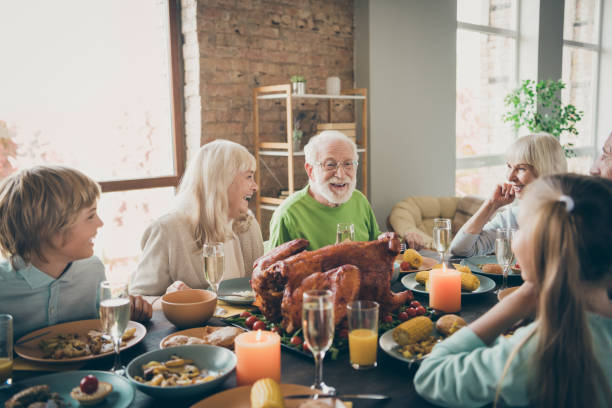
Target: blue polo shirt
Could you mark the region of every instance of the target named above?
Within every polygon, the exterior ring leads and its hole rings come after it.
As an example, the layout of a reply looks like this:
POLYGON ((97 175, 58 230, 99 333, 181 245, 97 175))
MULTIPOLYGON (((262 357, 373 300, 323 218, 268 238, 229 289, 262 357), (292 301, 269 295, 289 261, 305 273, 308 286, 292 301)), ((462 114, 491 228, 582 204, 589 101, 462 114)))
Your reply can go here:
POLYGON ((26 265, 22 259, 16 259, 17 268, 13 268, 9 261, 0 261, 0 313, 13 315, 14 335, 16 339, 32 331, 48 326, 69 321, 97 318, 98 294, 99 283, 105 280, 104 265, 96 256, 73 262, 58 279, 54 279, 30 264, 26 265))

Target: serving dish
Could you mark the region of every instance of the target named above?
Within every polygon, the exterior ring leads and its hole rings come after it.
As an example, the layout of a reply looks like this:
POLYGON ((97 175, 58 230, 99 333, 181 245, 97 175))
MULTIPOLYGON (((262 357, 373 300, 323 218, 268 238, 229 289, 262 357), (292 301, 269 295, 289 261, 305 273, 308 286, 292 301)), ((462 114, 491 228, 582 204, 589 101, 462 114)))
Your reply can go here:
POLYGON ((235 354, 226 348, 208 345, 182 345, 148 352, 141 355, 132 360, 127 367, 126 373, 130 383, 143 392, 155 397, 174 399, 206 394, 221 385, 235 369, 237 361, 235 354), (201 370, 207 370, 213 375, 219 376, 207 382, 190 385, 163 387, 145 384, 136 380, 135 376, 143 376, 142 366, 152 361, 160 362, 169 360, 173 354, 181 358, 193 360, 193 364, 201 370))
MULTIPOLYGON (((43 350, 39 347, 39 343, 43 340, 47 340, 62 334, 77 334, 80 336, 87 336, 87 333, 92 330, 101 331, 101 324, 99 319, 90 319, 64 323, 43 328, 29 333, 23 336, 15 342, 15 352, 20 356, 29 360, 46 363, 67 363, 92 360, 104 357, 113 353, 112 346, 108 351, 97 354, 68 358, 56 359, 44 357, 43 350)), ((143 339, 147 332, 146 328, 138 322, 130 321, 127 328, 135 328, 134 336, 122 344, 121 350, 129 348, 137 344, 143 339)))
MULTIPOLYGON (((477 276, 480 281, 480 286, 475 290, 471 292, 462 290, 461 293, 461 297, 466 296, 477 295, 485 293, 492 291, 495 287, 495 281, 483 275, 477 274, 473 274, 477 276)), ((425 294, 429 293, 426 289, 424 285, 416 281, 416 273, 411 273, 402 277, 401 281, 404 286, 409 289, 415 292, 425 294)))
POLYGON ((255 295, 251 287, 249 278, 244 277, 242 278, 235 278, 222 281, 219 286, 219 293, 218 298, 226 303, 238 305, 251 305, 255 299, 255 295), (254 295, 250 296, 245 295, 246 292, 250 292, 254 295))

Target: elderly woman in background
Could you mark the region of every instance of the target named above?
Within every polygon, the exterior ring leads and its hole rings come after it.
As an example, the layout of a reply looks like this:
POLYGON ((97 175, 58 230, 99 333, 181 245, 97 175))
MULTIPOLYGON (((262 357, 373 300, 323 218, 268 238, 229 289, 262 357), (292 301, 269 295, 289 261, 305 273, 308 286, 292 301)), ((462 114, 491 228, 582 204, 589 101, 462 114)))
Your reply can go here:
POLYGON ((517 217, 518 205, 509 205, 522 198, 524 189, 531 182, 542 176, 567 172, 567 164, 562 146, 553 135, 545 133, 539 133, 521 137, 511 146, 506 156, 507 172, 507 182, 498 184, 490 197, 486 199, 479 209, 457 233, 451 244, 450 250, 452 254, 465 257, 488 254, 494 251, 497 228, 518 228, 517 217), (497 211, 504 206, 509 206, 507 211, 497 211))
POLYGON ((208 286, 203 271, 202 247, 205 242, 223 242, 225 257, 225 279, 251 275, 253 262, 263 254, 263 241, 259 225, 247 207, 258 186, 254 180, 255 160, 245 147, 227 140, 216 140, 203 146, 187 168, 180 185, 174 210, 153 222, 145 231, 141 242, 142 250, 141 261, 132 276, 130 292, 143 295, 161 295, 169 289, 204 288, 208 286))

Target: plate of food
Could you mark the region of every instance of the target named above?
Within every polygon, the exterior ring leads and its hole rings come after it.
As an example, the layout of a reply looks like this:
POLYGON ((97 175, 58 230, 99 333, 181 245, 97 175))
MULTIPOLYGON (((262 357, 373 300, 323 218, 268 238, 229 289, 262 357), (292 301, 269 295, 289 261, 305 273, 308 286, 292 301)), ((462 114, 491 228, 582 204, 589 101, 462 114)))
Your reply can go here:
POLYGON ((386 331, 379 339, 379 344, 382 350, 391 357, 410 364, 421 361, 428 356, 435 345, 467 324, 461 317, 453 314, 449 314, 441 317, 437 320, 435 324, 426 316, 419 316, 406 321, 393 329, 386 331))
MULTIPOLYGON (((495 287, 495 281, 483 275, 472 273, 461 272, 462 274, 462 284, 461 295, 464 296, 476 295, 492 291, 495 287)), ((402 277, 401 281, 404 286, 412 291, 424 294, 428 294, 427 283, 429 276, 429 271, 422 271, 417 273, 410 273, 402 277)))
MULTIPOLYGON (((503 274, 503 267, 497 263, 496 255, 486 255, 484 256, 475 256, 461 260, 461 264, 469 267, 474 272, 491 277, 501 277, 503 274)), ((508 278, 517 279, 522 279, 519 265, 516 262, 511 268, 508 275, 508 278)))
MULTIPOLYGON (((225 407, 240 408, 251 408, 251 403, 250 399, 251 391, 251 386, 241 386, 217 393, 194 404, 191 408, 225 407)), ((284 396, 303 394, 308 394, 312 395, 318 392, 306 386, 293 384, 280 384, 281 393, 284 396)), ((329 398, 316 401, 320 404, 316 407, 342 408, 346 407, 341 401, 329 398)), ((285 408, 298 408, 308 400, 306 399, 284 399, 284 404, 285 408)))
POLYGON ((255 294, 250 284, 250 279, 246 277, 241 278, 235 278, 222 281, 219 286, 218 299, 230 304, 243 305, 251 305, 255 299, 255 294))
MULTIPOLYGON (((15 342, 15 352, 20 356, 26 359, 46 363, 65 363, 91 360, 103 357, 113 353, 113 346, 111 340, 101 332, 101 324, 99 319, 91 319, 64 323, 39 329, 22 337, 15 342)), ((130 321, 123 336, 121 350, 129 348, 140 342, 147 332, 145 327, 138 322, 130 321)))
POLYGON ((160 349, 181 345, 196 344, 205 344, 224 347, 234 349, 234 338, 238 335, 246 330, 233 326, 226 326, 222 327, 216 326, 203 326, 180 331, 167 336, 160 341, 160 349))
POLYGON ((416 251, 412 249, 408 249, 403 253, 399 254, 396 258, 394 264, 394 268, 399 268, 401 273, 406 273, 419 271, 432 269, 433 266, 438 263, 435 259, 423 256, 416 251))
POLYGON ((66 407, 79 407, 87 404, 86 400, 98 408, 124 408, 129 406, 134 399, 134 389, 127 379, 109 372, 89 370, 81 370, 56 373, 37 377, 17 382, 13 387, 16 392, 11 398, 20 401, 26 400, 30 403, 38 402, 45 403, 49 406, 66 407), (81 398, 80 402, 75 398, 81 398), (95 380, 88 377, 93 376, 95 380))

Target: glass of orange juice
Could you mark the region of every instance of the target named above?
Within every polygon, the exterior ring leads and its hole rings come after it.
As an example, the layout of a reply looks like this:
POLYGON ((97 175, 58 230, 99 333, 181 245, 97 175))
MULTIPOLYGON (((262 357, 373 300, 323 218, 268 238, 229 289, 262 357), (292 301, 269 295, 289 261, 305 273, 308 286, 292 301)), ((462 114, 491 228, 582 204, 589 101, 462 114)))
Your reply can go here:
POLYGON ((0 389, 7 388, 12 385, 13 357, 13 319, 11 315, 7 314, 0 314, 0 389))
POLYGON ((349 350, 351 366, 355 369, 368 369, 376 367, 378 340, 378 326, 379 304, 373 301, 364 301, 361 300, 352 302, 347 305, 347 317, 349 329, 349 350))

